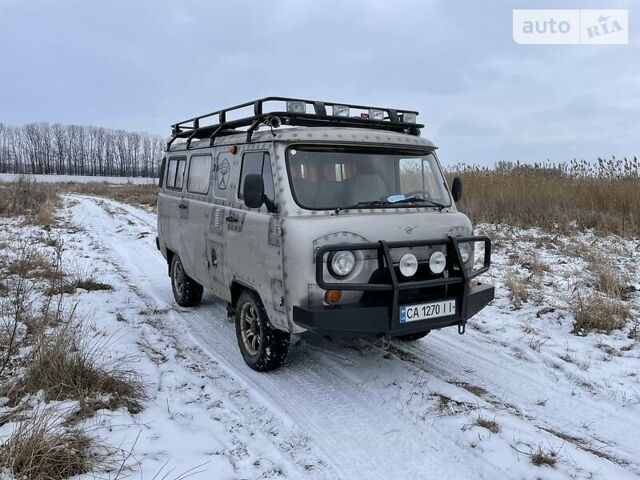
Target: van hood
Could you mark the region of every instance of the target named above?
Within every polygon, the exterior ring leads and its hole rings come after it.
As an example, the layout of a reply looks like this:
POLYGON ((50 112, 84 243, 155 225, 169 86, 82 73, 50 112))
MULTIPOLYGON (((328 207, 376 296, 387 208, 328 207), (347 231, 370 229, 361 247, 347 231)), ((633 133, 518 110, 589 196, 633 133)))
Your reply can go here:
POLYGON ((472 233, 472 224, 464 214, 457 212, 416 211, 412 212, 342 214, 336 215, 319 214, 310 216, 287 217, 283 225, 283 233, 286 241, 313 243, 317 246, 333 243, 355 243, 376 242, 380 240, 393 241, 407 241, 445 238, 450 235, 455 236, 468 235, 472 233))

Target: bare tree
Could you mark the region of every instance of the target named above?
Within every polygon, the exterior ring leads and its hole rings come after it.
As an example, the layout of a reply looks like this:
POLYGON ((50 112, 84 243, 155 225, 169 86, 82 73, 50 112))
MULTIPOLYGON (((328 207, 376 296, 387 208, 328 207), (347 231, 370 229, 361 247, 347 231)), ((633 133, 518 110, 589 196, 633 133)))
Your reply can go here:
POLYGON ((159 163, 165 141, 159 136, 142 133, 83 126, 40 123, 29 124, 21 127, 13 127, 0 123, 0 173, 55 174, 89 175, 96 176, 157 176, 159 163))

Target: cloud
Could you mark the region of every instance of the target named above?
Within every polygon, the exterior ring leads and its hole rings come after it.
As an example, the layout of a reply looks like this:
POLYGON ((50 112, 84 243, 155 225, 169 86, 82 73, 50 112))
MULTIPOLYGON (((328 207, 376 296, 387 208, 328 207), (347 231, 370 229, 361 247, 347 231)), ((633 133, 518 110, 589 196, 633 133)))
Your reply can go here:
MULTIPOLYGON (((423 133, 440 145, 442 161, 469 158, 486 163, 507 159, 538 160, 542 157, 560 160, 575 155, 592 158, 604 151, 621 156, 638 154, 634 131, 640 131, 639 37, 632 32, 630 46, 532 46, 515 44, 511 37, 511 11, 528 3, 416 0, 351 2, 302 0, 216 2, 157 0, 90 2, 79 0, 34 0, 27 2, 0 0, 0 86, 1 122, 19 124, 34 121, 71 122, 167 133, 170 122, 266 95, 286 95, 418 109, 427 127, 423 133)), ((630 9, 630 28, 638 24, 638 6, 618 0, 611 5, 630 9)), ((567 0, 562 8, 598 8, 594 1, 567 0)))

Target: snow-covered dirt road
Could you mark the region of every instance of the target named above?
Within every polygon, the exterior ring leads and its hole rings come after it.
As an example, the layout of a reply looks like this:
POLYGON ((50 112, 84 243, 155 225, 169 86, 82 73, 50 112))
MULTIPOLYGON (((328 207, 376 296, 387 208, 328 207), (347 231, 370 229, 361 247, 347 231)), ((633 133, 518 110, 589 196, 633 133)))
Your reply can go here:
POLYGON ((414 344, 393 343, 389 346, 362 340, 329 340, 308 334, 296 338, 285 367, 267 375, 251 371, 242 361, 225 305, 206 293, 201 307, 183 310, 173 302, 166 264, 155 246, 155 216, 139 209, 109 200, 74 195, 65 198, 68 219, 80 227, 98 261, 111 265, 126 287, 114 297, 140 310, 133 332, 143 354, 157 360, 158 378, 144 378, 158 395, 154 402, 171 413, 160 425, 149 425, 139 448, 152 450, 154 440, 167 459, 188 468, 216 459, 215 470, 205 465, 200 478, 334 478, 357 479, 406 478, 470 479, 527 478, 637 478, 640 474, 640 420, 639 347, 621 333, 603 339, 621 354, 602 360, 602 339, 571 336, 565 321, 549 312, 536 316, 535 311, 512 312, 499 288, 497 301, 475 318, 463 337, 453 328, 435 332, 414 344), (531 456, 539 450, 555 457, 555 467, 532 465, 531 456), (202 386, 187 377, 173 381, 169 397, 162 379, 182 371, 198 377, 202 386), (541 333, 542 345, 532 346, 533 331, 541 333), (525 331, 521 326, 530 316, 537 323, 525 331), (492 420, 498 426, 493 432, 481 425, 492 420), (211 398, 216 395, 223 400, 218 405, 211 398), (576 360, 562 361, 565 353, 576 360))

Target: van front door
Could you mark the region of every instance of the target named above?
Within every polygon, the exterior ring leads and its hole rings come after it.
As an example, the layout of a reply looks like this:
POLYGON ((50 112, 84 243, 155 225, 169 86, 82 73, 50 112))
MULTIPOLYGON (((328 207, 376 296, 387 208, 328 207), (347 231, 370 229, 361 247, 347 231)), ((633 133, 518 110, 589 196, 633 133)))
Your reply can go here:
POLYGON ((275 195, 270 152, 253 150, 243 153, 238 180, 235 188, 233 205, 227 210, 225 218, 225 242, 227 246, 225 257, 225 267, 227 275, 231 280, 254 288, 260 295, 265 306, 269 310, 273 309, 272 288, 272 278, 281 277, 277 266, 281 266, 279 229, 277 227, 277 213, 268 212, 265 204, 259 209, 246 209, 242 196, 244 180, 248 174, 262 174, 265 187, 265 196, 275 203, 275 195))

